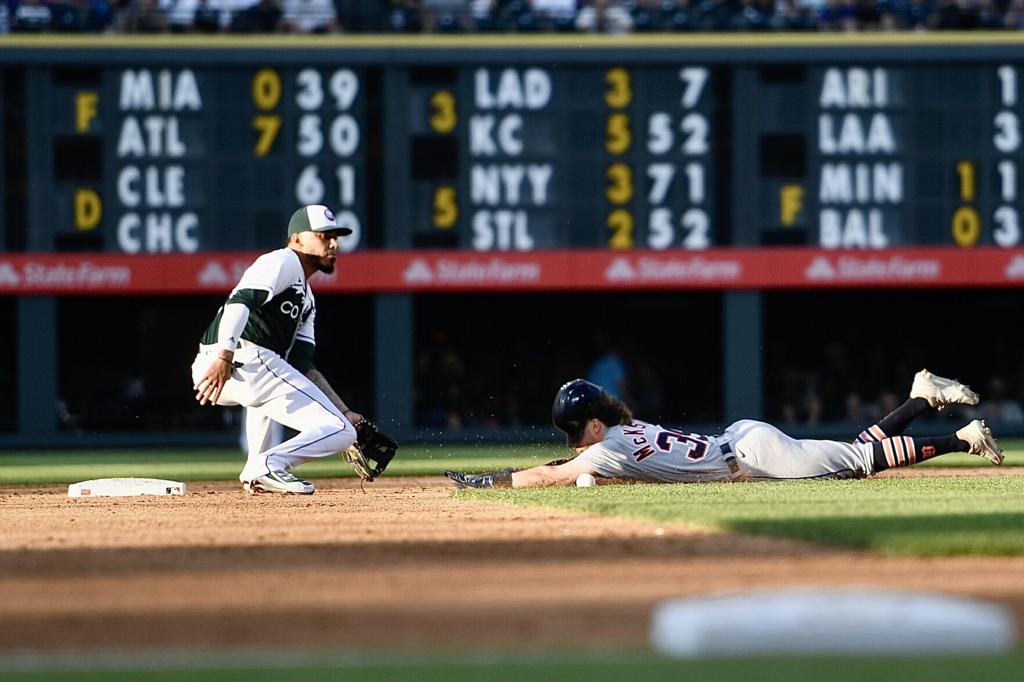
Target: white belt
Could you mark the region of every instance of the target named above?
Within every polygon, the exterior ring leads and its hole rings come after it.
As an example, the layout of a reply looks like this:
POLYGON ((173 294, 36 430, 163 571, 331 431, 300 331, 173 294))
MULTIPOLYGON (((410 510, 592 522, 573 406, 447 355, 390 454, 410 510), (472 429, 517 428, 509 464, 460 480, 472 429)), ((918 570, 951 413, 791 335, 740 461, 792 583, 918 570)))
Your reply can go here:
MULTIPOLYGON (((243 339, 237 342, 236 349, 251 348, 265 350, 265 347, 243 339)), ((202 353, 207 353, 219 351, 220 346, 216 344, 199 344, 199 351, 202 353)))

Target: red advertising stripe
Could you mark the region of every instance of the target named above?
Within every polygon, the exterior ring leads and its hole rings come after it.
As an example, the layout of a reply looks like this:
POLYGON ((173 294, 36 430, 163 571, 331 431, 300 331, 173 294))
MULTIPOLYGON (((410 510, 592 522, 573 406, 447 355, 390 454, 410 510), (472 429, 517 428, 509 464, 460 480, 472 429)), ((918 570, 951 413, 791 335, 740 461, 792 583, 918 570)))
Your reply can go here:
MULTIPOLYGON (((865 251, 787 248, 650 251, 566 250, 523 252, 409 251, 343 254, 333 275, 317 275, 313 288, 325 293, 613 290, 680 290, 989 287, 1024 287, 1024 249, 938 247, 865 251)), ((259 252, 231 252, 180 255, 42 254, 0 255, 0 295, 114 295, 227 293, 259 252)))

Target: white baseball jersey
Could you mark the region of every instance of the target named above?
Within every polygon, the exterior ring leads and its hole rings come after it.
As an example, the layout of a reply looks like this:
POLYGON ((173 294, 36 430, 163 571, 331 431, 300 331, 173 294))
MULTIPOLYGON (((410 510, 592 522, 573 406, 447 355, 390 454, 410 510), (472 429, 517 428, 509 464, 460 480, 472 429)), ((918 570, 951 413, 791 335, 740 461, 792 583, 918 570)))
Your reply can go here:
POLYGON ((610 427, 603 441, 586 448, 579 456, 580 461, 590 464, 595 472, 603 476, 627 478, 650 482, 691 482, 731 480, 742 474, 727 444, 717 437, 689 433, 637 420, 630 424, 610 427))
POLYGON ((743 420, 730 425, 721 436, 705 436, 635 420, 629 425, 610 427, 604 440, 587 448, 578 457, 601 476, 626 478, 649 482, 706 482, 730 480, 773 480, 827 478, 861 478, 873 472, 872 446, 868 443, 849 443, 827 440, 796 440, 769 424, 752 420, 743 420))
MULTIPOLYGON (((260 256, 244 273, 227 301, 245 303, 250 309, 250 314, 241 338, 273 351, 286 358, 295 340, 314 344, 315 299, 306 279, 299 257, 292 249, 282 248, 260 256)), ((221 315, 220 310, 203 335, 202 344, 216 344, 221 315)))

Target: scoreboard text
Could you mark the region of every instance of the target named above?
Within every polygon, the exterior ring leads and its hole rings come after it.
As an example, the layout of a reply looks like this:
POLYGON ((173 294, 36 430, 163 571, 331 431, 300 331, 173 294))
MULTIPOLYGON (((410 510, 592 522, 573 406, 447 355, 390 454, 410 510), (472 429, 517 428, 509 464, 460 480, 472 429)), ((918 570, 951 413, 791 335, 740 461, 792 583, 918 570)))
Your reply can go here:
POLYGON ((940 246, 1012 248, 1020 245, 1021 62, 1013 40, 987 49, 908 40, 906 50, 854 44, 833 49, 814 43, 747 49, 742 42, 657 44, 636 40, 575 43, 562 42, 460 49, 458 41, 378 47, 338 42, 313 48, 257 49, 252 42, 213 41, 211 51, 105 49, 99 41, 88 53, 22 48, 0 59, 7 98, 25 96, 25 134, 31 148, 23 169, 8 164, 3 179, 4 200, 26 203, 25 250, 175 254, 265 248, 282 242, 286 218, 297 205, 325 202, 354 233, 341 244, 346 251, 389 248, 501 252, 570 249, 685 251, 778 245, 839 249, 881 249, 940 246))

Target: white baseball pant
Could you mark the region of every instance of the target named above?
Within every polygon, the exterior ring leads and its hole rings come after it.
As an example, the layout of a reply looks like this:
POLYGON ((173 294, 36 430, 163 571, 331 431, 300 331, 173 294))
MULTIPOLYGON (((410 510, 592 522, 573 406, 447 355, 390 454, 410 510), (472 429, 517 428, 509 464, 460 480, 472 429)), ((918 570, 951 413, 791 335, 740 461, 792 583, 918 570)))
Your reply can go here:
MULTIPOLYGON (((250 481, 273 470, 290 470, 309 460, 326 457, 346 449, 356 441, 355 429, 323 392, 276 353, 263 347, 243 342, 235 352, 234 362, 242 365, 234 369, 218 400, 217 405, 242 405, 248 408, 247 437, 250 448, 245 466, 239 476, 240 481, 250 481), (294 437, 271 447, 270 431, 271 419, 298 432, 294 437)), ((193 383, 201 378, 217 355, 217 346, 201 346, 192 367, 193 383)))
POLYGON ((873 473, 872 445, 865 443, 847 443, 829 440, 794 439, 770 424, 752 420, 741 420, 729 426, 724 432, 739 460, 740 466, 749 476, 750 480, 802 479, 825 478, 859 478, 873 473))

